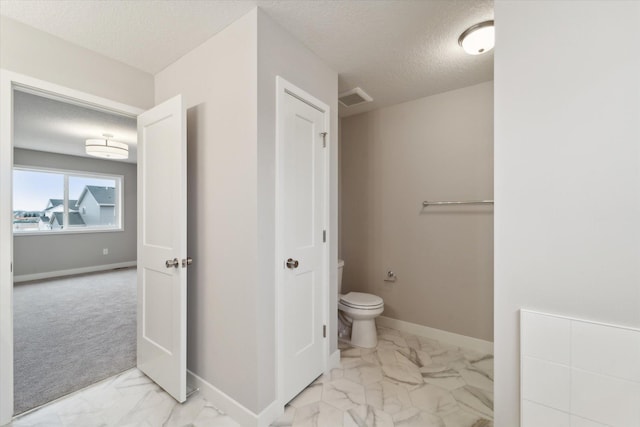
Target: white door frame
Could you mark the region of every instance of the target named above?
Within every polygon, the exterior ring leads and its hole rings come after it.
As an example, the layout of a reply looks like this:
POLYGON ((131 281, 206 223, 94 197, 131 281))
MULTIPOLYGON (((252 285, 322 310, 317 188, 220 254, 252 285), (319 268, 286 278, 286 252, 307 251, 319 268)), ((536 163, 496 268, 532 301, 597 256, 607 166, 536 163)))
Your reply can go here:
MULTIPOLYGON (((284 103, 284 97, 293 96, 302 101, 323 112, 325 129, 327 133, 326 138, 324 197, 324 227, 327 236, 331 236, 330 229, 330 149, 332 136, 330 130, 330 107, 323 102, 277 75, 276 80, 276 130, 275 153, 275 223, 275 299, 276 321, 275 337, 276 341, 276 400, 283 409, 286 403, 281 389, 284 370, 283 362, 282 335, 283 325, 286 320, 281 317, 281 285, 284 280, 285 271, 282 267, 286 257, 283 251, 282 233, 285 227, 282 221, 282 172, 281 168, 284 138, 283 119, 282 111, 284 103)), ((327 327, 327 335, 324 340, 323 351, 323 364, 325 373, 328 368, 330 345, 329 341, 330 297, 330 245, 328 240, 324 246, 323 262, 324 276, 322 297, 323 305, 322 309, 324 323, 327 327)))
POLYGON ((13 255, 13 233, 11 217, 12 199, 13 137, 13 90, 17 87, 32 90, 43 95, 50 94, 57 98, 63 98, 81 105, 87 105, 136 118, 144 110, 94 95, 13 72, 0 68, 0 237, 0 426, 9 423, 13 416, 14 401, 13 390, 14 385, 13 370, 13 277, 12 269, 13 255))

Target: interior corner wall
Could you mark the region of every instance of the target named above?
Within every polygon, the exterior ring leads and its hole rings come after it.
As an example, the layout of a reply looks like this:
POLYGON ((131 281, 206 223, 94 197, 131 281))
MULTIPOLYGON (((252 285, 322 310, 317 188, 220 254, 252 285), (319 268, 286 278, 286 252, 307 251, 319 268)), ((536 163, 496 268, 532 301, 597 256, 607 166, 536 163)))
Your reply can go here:
POLYGON ((155 76, 156 103, 182 93, 187 110, 188 214, 188 253, 195 261, 188 271, 187 368, 257 415, 260 408, 256 386, 260 380, 258 370, 259 360, 263 357, 258 348, 260 324, 255 308, 259 303, 257 209, 257 146, 256 142, 257 114, 257 17, 254 9, 155 76))
MULTIPOLYGON (((260 336, 263 355, 275 355, 275 310, 273 306, 275 287, 275 265, 273 257, 275 250, 275 160, 276 102, 276 76, 280 76, 328 105, 330 109, 329 149, 330 153, 330 210, 328 242, 330 246, 330 286, 329 293, 330 303, 329 336, 331 353, 337 350, 337 276, 338 208, 337 204, 338 118, 338 75, 328 65, 258 8, 258 189, 260 252, 259 276, 261 283, 260 290, 261 294, 259 310, 266 325, 260 336)), ((275 378, 270 370, 275 366, 275 357, 269 356, 261 360, 260 372, 265 373, 260 379, 260 401, 262 408, 274 399, 275 378)))
POLYGON ((493 199, 493 81, 476 85, 341 119, 342 255, 344 261, 343 292, 354 291, 368 292, 382 297, 385 303, 384 316, 488 341, 493 341, 493 209, 489 206, 437 207, 422 208, 422 200, 476 200, 493 199), (397 281, 393 283, 383 281, 389 269, 397 274, 397 281))
MULTIPOLYGON (((136 261, 137 242, 137 168, 134 164, 35 151, 15 148, 14 153, 14 164, 22 166, 30 166, 86 172, 106 173, 123 176, 123 231, 73 234, 27 235, 14 235, 14 276, 44 274, 62 270, 80 269, 90 267, 136 261), (109 248, 109 255, 103 255, 103 248, 109 248)), ((42 208, 47 203, 45 199, 42 208)))
POLYGON ((153 106, 154 84, 152 75, 79 46, 66 41, 4 16, 0 16, 0 68, 91 94, 139 108, 149 108, 153 106))
POLYGON ((496 0, 495 5, 496 35, 495 70, 495 425, 500 426, 519 426, 519 332, 518 311, 522 308, 636 328, 640 327, 640 59, 637 46, 640 35, 640 3, 625 1, 514 1, 496 0))

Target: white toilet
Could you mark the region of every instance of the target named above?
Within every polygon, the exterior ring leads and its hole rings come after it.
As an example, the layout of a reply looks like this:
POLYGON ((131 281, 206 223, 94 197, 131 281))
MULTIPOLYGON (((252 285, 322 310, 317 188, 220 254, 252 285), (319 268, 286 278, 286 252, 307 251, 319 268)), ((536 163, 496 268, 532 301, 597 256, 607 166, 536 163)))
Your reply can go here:
POLYGON ((352 345, 365 348, 374 348, 377 344, 377 335, 375 323, 375 318, 379 316, 384 310, 384 304, 383 299, 375 295, 357 292, 350 292, 344 295, 341 293, 342 289, 342 279, 344 264, 344 260, 338 260, 338 288, 339 298, 338 302, 339 316, 339 320, 348 324, 340 326, 351 327, 351 337, 350 341, 352 345))

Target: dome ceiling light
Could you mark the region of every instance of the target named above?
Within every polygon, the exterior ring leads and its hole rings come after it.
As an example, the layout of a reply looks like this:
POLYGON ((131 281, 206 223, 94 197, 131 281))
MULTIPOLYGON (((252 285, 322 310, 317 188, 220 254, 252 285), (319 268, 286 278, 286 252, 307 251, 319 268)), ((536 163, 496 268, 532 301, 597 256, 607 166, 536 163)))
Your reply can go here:
POLYGON ((485 53, 493 49, 495 42, 494 20, 489 20, 474 25, 465 30, 460 36, 458 40, 459 45, 470 55, 477 55, 485 53))
POLYGON ((86 154, 97 157, 109 159, 118 159, 116 160, 128 159, 129 149, 127 144, 110 140, 114 136, 109 134, 103 134, 104 139, 87 139, 85 142, 85 146, 86 154))

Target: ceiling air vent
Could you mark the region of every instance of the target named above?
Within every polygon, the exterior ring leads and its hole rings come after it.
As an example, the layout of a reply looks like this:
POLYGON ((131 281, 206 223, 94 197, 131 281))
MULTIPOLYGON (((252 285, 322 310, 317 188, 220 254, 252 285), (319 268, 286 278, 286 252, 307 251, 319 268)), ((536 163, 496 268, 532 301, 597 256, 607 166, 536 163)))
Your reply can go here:
POLYGON ((359 87, 350 90, 339 94, 339 101, 342 105, 346 107, 350 107, 364 103, 373 101, 373 99, 359 87))

